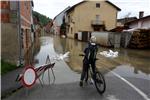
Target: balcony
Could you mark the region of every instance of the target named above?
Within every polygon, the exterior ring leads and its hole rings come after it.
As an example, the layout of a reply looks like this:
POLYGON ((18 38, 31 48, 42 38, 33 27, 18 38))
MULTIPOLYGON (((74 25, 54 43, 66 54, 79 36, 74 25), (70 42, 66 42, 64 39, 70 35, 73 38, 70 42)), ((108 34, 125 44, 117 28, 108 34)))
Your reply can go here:
POLYGON ((94 25, 99 26, 100 26, 104 25, 104 21, 98 20, 92 20, 91 23, 92 26, 96 26, 94 25))

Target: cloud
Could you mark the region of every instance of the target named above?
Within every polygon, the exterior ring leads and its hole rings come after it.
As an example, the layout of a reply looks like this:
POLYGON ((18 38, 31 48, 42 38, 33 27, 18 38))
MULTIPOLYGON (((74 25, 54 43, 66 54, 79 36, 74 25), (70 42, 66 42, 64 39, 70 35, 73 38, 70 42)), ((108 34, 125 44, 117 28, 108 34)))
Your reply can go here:
POLYGON ((67 7, 70 6, 71 6, 83 0, 34 0, 34 6, 35 4, 34 9, 34 10, 39 12, 40 13, 44 14, 51 18, 53 18, 67 7))
POLYGON ((130 12, 132 14, 129 16, 134 16, 138 17, 139 13, 139 11, 144 11, 144 14, 145 16, 150 15, 150 10, 149 9, 150 5, 150 1, 148 0, 131 0, 133 1, 129 0, 120 0, 122 1, 118 0, 111 0, 112 4, 113 3, 120 8, 121 8, 121 12, 118 13, 118 18, 122 18, 130 12))
MULTIPOLYGON (((52 18, 53 18, 67 7, 70 6, 71 6, 77 3, 83 1, 81 0, 34 0, 34 10, 39 12, 40 13, 44 14, 49 17, 52 18)), ((129 12, 131 12, 131 16, 137 16, 139 11, 144 11, 144 15, 150 15, 150 10, 148 9, 150 6, 150 0, 108 0, 110 1, 123 10, 117 14, 120 15, 117 17, 122 17, 126 15, 129 12)))

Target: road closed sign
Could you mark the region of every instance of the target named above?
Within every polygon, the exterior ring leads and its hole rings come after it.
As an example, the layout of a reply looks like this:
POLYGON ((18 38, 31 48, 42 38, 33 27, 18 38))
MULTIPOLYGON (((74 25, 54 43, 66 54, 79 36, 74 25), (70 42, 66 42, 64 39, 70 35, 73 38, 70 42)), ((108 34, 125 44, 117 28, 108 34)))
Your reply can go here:
POLYGON ((32 66, 28 66, 28 68, 27 66, 23 74, 22 81, 24 86, 26 87, 30 87, 35 84, 37 75, 36 74, 35 70, 32 66))

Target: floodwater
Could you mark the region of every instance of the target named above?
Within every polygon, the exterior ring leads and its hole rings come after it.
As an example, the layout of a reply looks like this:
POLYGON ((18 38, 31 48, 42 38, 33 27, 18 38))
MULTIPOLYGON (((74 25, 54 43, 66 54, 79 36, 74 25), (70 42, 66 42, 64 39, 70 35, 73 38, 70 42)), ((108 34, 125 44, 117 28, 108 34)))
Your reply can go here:
MULTIPOLYGON (((120 75, 137 77, 138 78, 142 78, 150 80, 150 50, 142 50, 128 49, 120 48, 122 49, 117 49, 100 47, 98 52, 106 50, 107 51, 110 49, 114 51, 118 51, 119 52, 119 56, 118 57, 113 59, 104 57, 100 55, 96 55, 98 56, 96 57, 100 59, 96 62, 97 67, 103 74, 107 74, 108 72, 113 71, 120 74, 120 75)), ((55 56, 57 54, 66 53, 64 52, 70 51, 70 56, 68 60, 66 61, 68 65, 73 71, 78 72, 80 73, 82 68, 82 63, 83 57, 80 57, 79 54, 83 53, 83 51, 87 43, 79 41, 77 41, 73 39, 66 39, 55 36, 44 36, 46 37, 41 37, 40 40, 39 44, 40 46, 38 52, 35 54, 34 59, 34 64, 36 67, 45 63, 48 54, 51 57, 55 56)))
MULTIPOLYGON (((142 78, 150 80, 150 50, 143 50, 129 49, 119 48, 121 49, 108 48, 100 47, 98 52, 104 51, 104 50, 108 51, 110 49, 114 51, 118 51, 119 52, 119 56, 116 58, 107 58, 103 56, 99 55, 97 55, 98 60, 99 59, 96 63, 97 67, 102 73, 106 74, 110 71, 114 71, 120 75, 133 77, 142 78)), ((80 57, 79 54, 83 53, 83 51, 87 43, 79 41, 72 39, 67 39, 56 37, 54 37, 54 46, 55 52, 60 53, 64 53, 68 51, 70 51, 70 57, 67 63, 72 70, 77 72, 81 72, 82 67, 82 63, 83 57, 80 57)))

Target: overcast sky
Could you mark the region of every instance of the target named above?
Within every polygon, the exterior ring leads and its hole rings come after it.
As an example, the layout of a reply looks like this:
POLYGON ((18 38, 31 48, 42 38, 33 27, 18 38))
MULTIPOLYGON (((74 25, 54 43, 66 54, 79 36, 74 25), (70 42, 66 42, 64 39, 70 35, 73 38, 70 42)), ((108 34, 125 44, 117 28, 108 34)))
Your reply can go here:
MULTIPOLYGON (((34 10, 37 11, 42 14, 46 15, 48 17, 53 19, 53 18, 67 7, 69 6, 73 6, 73 5, 82 1, 84 0, 33 0, 34 2, 34 10)), ((121 10, 118 14, 118 18, 122 18, 129 14, 130 18, 131 17, 135 16, 138 17, 139 11, 144 11, 144 16, 150 15, 150 0, 108 0, 110 1, 114 4, 120 8, 121 8, 121 10)))

